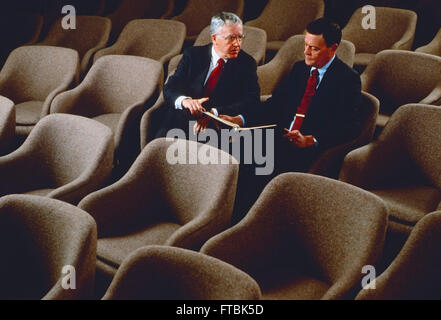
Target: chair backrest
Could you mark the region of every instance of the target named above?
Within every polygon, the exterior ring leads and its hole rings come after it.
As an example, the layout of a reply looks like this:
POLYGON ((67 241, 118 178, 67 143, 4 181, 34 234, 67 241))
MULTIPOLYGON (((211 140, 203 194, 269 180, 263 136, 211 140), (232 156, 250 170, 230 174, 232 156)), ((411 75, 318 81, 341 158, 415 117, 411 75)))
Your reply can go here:
POLYGON ((9 99, 0 95, 0 155, 7 151, 11 147, 13 140, 15 136, 15 114, 14 103, 9 99))
MULTIPOLYGON (((82 99, 82 104, 77 104, 77 112, 85 116, 92 117, 104 113, 120 113, 132 105, 145 102, 156 91, 160 91, 163 75, 163 69, 162 64, 157 61, 147 58, 135 56, 115 55, 109 55, 101 58, 94 63, 85 78, 80 85, 72 90, 79 91, 84 91, 82 99)), ((58 99, 62 99, 63 95, 59 95, 54 100, 53 105, 57 104, 58 99)))
POLYGON ((104 55, 109 54, 132 55, 144 57, 160 61, 163 63, 165 58, 169 59, 180 52, 186 35, 186 27, 182 22, 162 19, 137 19, 131 21, 126 25, 118 38, 117 42, 111 47, 101 50, 95 55, 94 60, 95 61, 104 55))
POLYGON ((375 58, 368 66, 361 76, 362 86, 362 90, 372 94, 380 100, 381 106, 380 113, 385 113, 390 114, 398 107, 404 104, 411 103, 417 103, 429 95, 441 80, 440 76, 441 72, 441 57, 427 54, 401 50, 384 50, 376 55, 375 58))
MULTIPOLYGON (((305 59, 304 52, 304 35, 294 35, 287 40, 278 51, 274 58, 268 63, 257 68, 258 79, 261 90, 261 95, 266 95, 271 94, 282 81, 289 73, 296 62, 305 59)), ((353 67, 355 51, 354 45, 348 41, 342 40, 336 52, 336 54, 340 59, 351 67, 353 67)))
POLYGON ((124 260, 114 278, 103 299, 148 299, 155 300, 159 299, 198 300, 243 300, 258 300, 261 295, 259 286, 251 277, 242 271, 218 259, 190 250, 179 248, 163 246, 147 246, 137 250, 124 260))
POLYGON ((408 104, 397 109, 392 116, 375 143, 382 147, 376 151, 387 150, 391 150, 383 153, 384 157, 388 157, 388 152, 393 152, 390 156, 396 164, 396 171, 407 163, 411 169, 401 173, 402 176, 406 175, 411 176, 415 174, 420 175, 421 180, 432 185, 441 191, 441 152, 441 140, 438 138, 441 134, 441 107, 437 106, 418 104, 408 104))
POLYGON ((94 120, 79 116, 66 114, 51 114, 41 119, 20 148, 32 148, 35 152, 35 161, 43 165, 41 170, 45 172, 51 183, 55 188, 66 184, 81 176, 93 175, 95 170, 97 174, 103 171, 110 172, 108 169, 112 167, 114 147, 113 146, 113 136, 111 130, 106 126, 94 120))
POLYGON ((76 29, 64 29, 62 25, 62 18, 57 19, 52 26, 47 35, 41 43, 42 44, 50 46, 57 46, 70 48, 78 51, 81 60, 88 51, 93 48, 99 49, 105 47, 109 38, 111 27, 111 22, 108 18, 96 16, 76 16, 76 29))
POLYGON ((310 0, 306 1, 300 0, 270 0, 267 4, 258 18, 246 23, 248 25, 264 29, 267 33, 268 41, 281 40, 283 41, 294 35, 304 33, 308 23, 323 16, 325 6, 323 0, 310 0))
POLYGON ((0 198, 0 246, 3 258, 0 268, 0 278, 2 285, 0 289, 0 299, 81 299, 92 298, 95 269, 97 232, 95 223, 92 217, 82 210, 70 204, 57 200, 44 197, 25 195, 11 195, 0 198), (63 281, 64 277, 68 277, 70 281, 63 281), (64 289, 67 283, 71 289, 64 289))
POLYGON ((431 42, 426 45, 420 47, 415 50, 416 52, 420 52, 425 53, 441 56, 441 27, 431 42))
POLYGON ((375 263, 381 253, 386 232, 388 211, 382 200, 374 195, 357 187, 329 178, 303 173, 286 173, 276 177, 268 184, 246 216, 240 223, 207 241, 200 251, 234 265, 240 269, 245 270, 259 282, 260 276, 266 277, 258 272, 266 266, 283 266, 293 270, 301 270, 330 284, 331 287, 323 298, 342 298, 361 282, 363 266, 375 263))
POLYGON ((151 0, 122 0, 118 8, 112 13, 107 16, 112 20, 112 34, 115 39, 123 29, 131 20, 143 18, 152 19, 157 19, 169 16, 173 12, 174 0, 165 0, 161 1, 151 0))
POLYGON ((215 0, 189 0, 183 12, 179 15, 171 18, 175 20, 182 21, 187 26, 187 36, 197 36, 203 29, 206 26, 210 23, 212 16, 222 11, 234 13, 240 17, 242 17, 244 6, 244 0, 225 0, 221 1, 215 0))
POLYGON ((375 280, 375 289, 364 289, 357 295, 356 299, 379 299, 408 300, 427 299, 439 300, 441 296, 441 279, 440 275, 441 265, 441 211, 437 211, 429 214, 424 217, 416 224, 406 242, 401 250, 390 266, 375 280))
POLYGON ((0 73, 0 94, 8 97, 16 104, 26 101, 35 100, 44 101, 49 94, 60 86, 67 87, 73 82, 78 73, 79 60, 78 53, 74 50, 66 48, 47 46, 23 46, 12 51, 7 60, 0 73))
MULTIPOLYGON (((201 215, 214 210, 219 213, 219 221, 228 222, 231 216, 233 201, 235 194, 237 180, 238 166, 237 161, 229 154, 213 147, 190 140, 161 138, 149 143, 142 151, 126 175, 119 181, 134 181, 143 188, 139 191, 150 190, 148 197, 163 208, 157 212, 162 212, 164 217, 168 212, 177 223, 182 225, 201 215), (159 184, 163 187, 158 188, 159 184)), ((174 131, 179 135, 184 132, 174 131)))
POLYGON ((368 29, 363 28, 363 19, 367 16, 362 11, 362 6, 355 11, 342 31, 342 38, 353 42, 356 48, 356 53, 376 53, 386 49, 397 49, 410 50, 412 46, 417 22, 417 14, 412 11, 403 9, 384 7, 375 7, 375 18, 376 22, 375 29, 370 28, 368 29))
MULTIPOLYGON (((257 64, 263 63, 265 57, 266 45, 266 33, 264 30, 257 28, 244 25, 243 27, 243 31, 245 38, 242 43, 241 50, 243 50, 249 54, 255 59, 257 64)), ((195 46, 201 46, 209 44, 212 42, 210 34, 210 26, 206 26, 201 32, 196 39, 194 43, 195 46)))

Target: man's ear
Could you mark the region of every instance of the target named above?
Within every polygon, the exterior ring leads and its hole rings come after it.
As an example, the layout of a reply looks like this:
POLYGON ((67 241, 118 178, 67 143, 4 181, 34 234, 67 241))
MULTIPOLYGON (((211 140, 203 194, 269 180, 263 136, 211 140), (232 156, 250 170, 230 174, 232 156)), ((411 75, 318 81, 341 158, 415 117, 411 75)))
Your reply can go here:
POLYGON ((334 53, 335 53, 338 48, 339 45, 337 43, 333 43, 335 44, 331 45, 331 48, 334 53))
POLYGON ((212 34, 211 37, 212 42, 214 42, 216 39, 216 34, 212 34))

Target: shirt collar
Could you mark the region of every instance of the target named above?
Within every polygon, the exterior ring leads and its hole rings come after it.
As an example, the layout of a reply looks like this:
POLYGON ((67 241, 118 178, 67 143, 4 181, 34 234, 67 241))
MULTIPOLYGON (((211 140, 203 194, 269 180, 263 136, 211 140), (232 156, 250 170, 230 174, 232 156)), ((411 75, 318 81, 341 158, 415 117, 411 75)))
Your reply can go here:
MULTIPOLYGON (((211 50, 211 54, 212 60, 211 60, 213 65, 216 66, 217 62, 221 57, 217 54, 214 48, 214 46, 212 46, 211 50)), ((229 60, 226 59, 223 59, 225 63, 229 60)))
POLYGON ((320 76, 324 75, 324 74, 327 70, 333 61, 334 61, 335 57, 335 53, 334 55, 331 59, 327 64, 320 68, 318 68, 312 67, 310 71, 312 73, 313 70, 316 69, 318 70, 320 76))

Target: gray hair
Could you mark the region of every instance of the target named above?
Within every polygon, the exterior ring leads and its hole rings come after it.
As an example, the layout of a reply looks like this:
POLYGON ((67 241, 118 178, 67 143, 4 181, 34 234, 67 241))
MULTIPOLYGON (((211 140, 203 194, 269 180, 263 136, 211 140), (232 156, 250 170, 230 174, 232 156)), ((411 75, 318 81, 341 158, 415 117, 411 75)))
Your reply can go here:
POLYGON ((243 25, 242 21, 236 14, 228 12, 222 12, 212 17, 210 27, 210 35, 217 34, 221 28, 225 25, 234 25, 238 24, 243 25))

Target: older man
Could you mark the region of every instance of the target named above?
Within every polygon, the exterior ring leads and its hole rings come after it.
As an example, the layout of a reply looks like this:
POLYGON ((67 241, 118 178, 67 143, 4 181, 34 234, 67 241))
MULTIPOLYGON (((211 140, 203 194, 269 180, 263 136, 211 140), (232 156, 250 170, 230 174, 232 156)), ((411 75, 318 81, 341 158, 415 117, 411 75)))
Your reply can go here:
POLYGON ((197 132, 207 127, 210 121, 208 117, 202 114, 201 111, 208 111, 214 114, 222 114, 241 117, 241 113, 248 112, 259 103, 260 90, 257 79, 255 59, 240 49, 244 37, 242 21, 235 14, 223 12, 211 18, 210 32, 212 43, 208 45, 190 47, 184 51, 183 57, 174 74, 170 77, 163 90, 165 101, 169 108, 168 117, 157 136, 165 136, 168 129, 175 128, 188 129, 189 120, 198 120, 193 129, 197 132))

